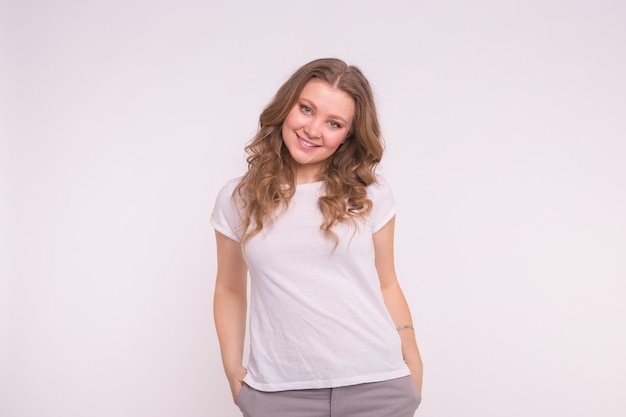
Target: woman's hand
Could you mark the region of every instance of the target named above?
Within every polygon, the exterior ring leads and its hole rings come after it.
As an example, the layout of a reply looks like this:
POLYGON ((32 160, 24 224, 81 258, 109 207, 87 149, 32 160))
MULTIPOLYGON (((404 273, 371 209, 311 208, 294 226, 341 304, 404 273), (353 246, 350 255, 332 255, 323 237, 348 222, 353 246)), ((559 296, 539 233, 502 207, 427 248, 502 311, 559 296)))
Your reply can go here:
POLYGON ((411 373, 411 377, 421 395, 422 392, 423 366, 420 359, 419 361, 405 361, 411 373))
POLYGON ((227 375, 234 403, 237 404, 237 398, 240 392, 243 387, 243 379, 247 373, 247 369, 242 366, 232 371, 227 375))

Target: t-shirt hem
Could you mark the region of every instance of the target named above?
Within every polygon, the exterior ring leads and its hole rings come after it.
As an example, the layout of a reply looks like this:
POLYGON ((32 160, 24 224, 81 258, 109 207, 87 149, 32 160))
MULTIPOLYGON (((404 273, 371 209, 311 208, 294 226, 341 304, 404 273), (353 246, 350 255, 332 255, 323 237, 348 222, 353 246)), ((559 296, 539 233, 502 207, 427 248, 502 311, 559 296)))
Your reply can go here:
POLYGON ((411 375, 407 368, 384 373, 366 376, 360 376, 356 377, 332 379, 315 381, 308 381, 281 383, 260 383, 253 380, 249 373, 244 378, 244 382, 251 387, 259 391, 271 392, 291 390, 314 389, 334 388, 338 387, 362 384, 389 380, 403 377, 411 375))

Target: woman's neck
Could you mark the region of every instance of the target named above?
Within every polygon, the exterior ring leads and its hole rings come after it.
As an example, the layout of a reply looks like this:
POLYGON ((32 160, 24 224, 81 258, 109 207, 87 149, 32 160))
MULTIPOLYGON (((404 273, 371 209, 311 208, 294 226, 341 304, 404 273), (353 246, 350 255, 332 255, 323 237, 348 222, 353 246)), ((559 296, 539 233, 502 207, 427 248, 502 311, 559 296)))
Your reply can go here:
POLYGON ((320 180, 320 175, 322 171, 322 166, 299 166, 295 168, 294 175, 296 184, 304 184, 316 182, 320 180))

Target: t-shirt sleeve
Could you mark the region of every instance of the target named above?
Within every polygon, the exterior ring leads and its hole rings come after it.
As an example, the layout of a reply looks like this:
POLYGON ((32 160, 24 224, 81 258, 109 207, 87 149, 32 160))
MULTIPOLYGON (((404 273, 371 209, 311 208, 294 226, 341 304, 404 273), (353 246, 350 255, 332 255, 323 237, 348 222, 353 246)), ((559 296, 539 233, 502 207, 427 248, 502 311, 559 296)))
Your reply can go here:
POLYGON ((373 184, 368 187, 368 194, 373 203, 373 207, 369 217, 369 223, 373 233, 377 232, 391 220, 396 213, 396 205, 392 190, 390 186, 383 177, 378 178, 378 183, 373 184))
POLYGON ((233 192, 240 179, 240 178, 229 181, 220 191, 217 196, 210 221, 215 230, 240 243, 241 239, 240 227, 241 221, 235 203, 233 196, 233 192))

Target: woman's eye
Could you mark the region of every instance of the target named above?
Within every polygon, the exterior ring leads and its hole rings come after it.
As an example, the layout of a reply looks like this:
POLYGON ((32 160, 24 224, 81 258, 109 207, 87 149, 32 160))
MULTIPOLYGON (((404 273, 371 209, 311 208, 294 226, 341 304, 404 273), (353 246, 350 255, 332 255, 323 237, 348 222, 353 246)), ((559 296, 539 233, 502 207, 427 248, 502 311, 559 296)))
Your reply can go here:
POLYGON ((300 105, 301 110, 306 114, 310 114, 312 111, 313 110, 309 107, 305 105, 300 105))
POLYGON ((338 123, 334 121, 330 121, 329 123, 332 127, 337 128, 341 128, 341 125, 338 123))

